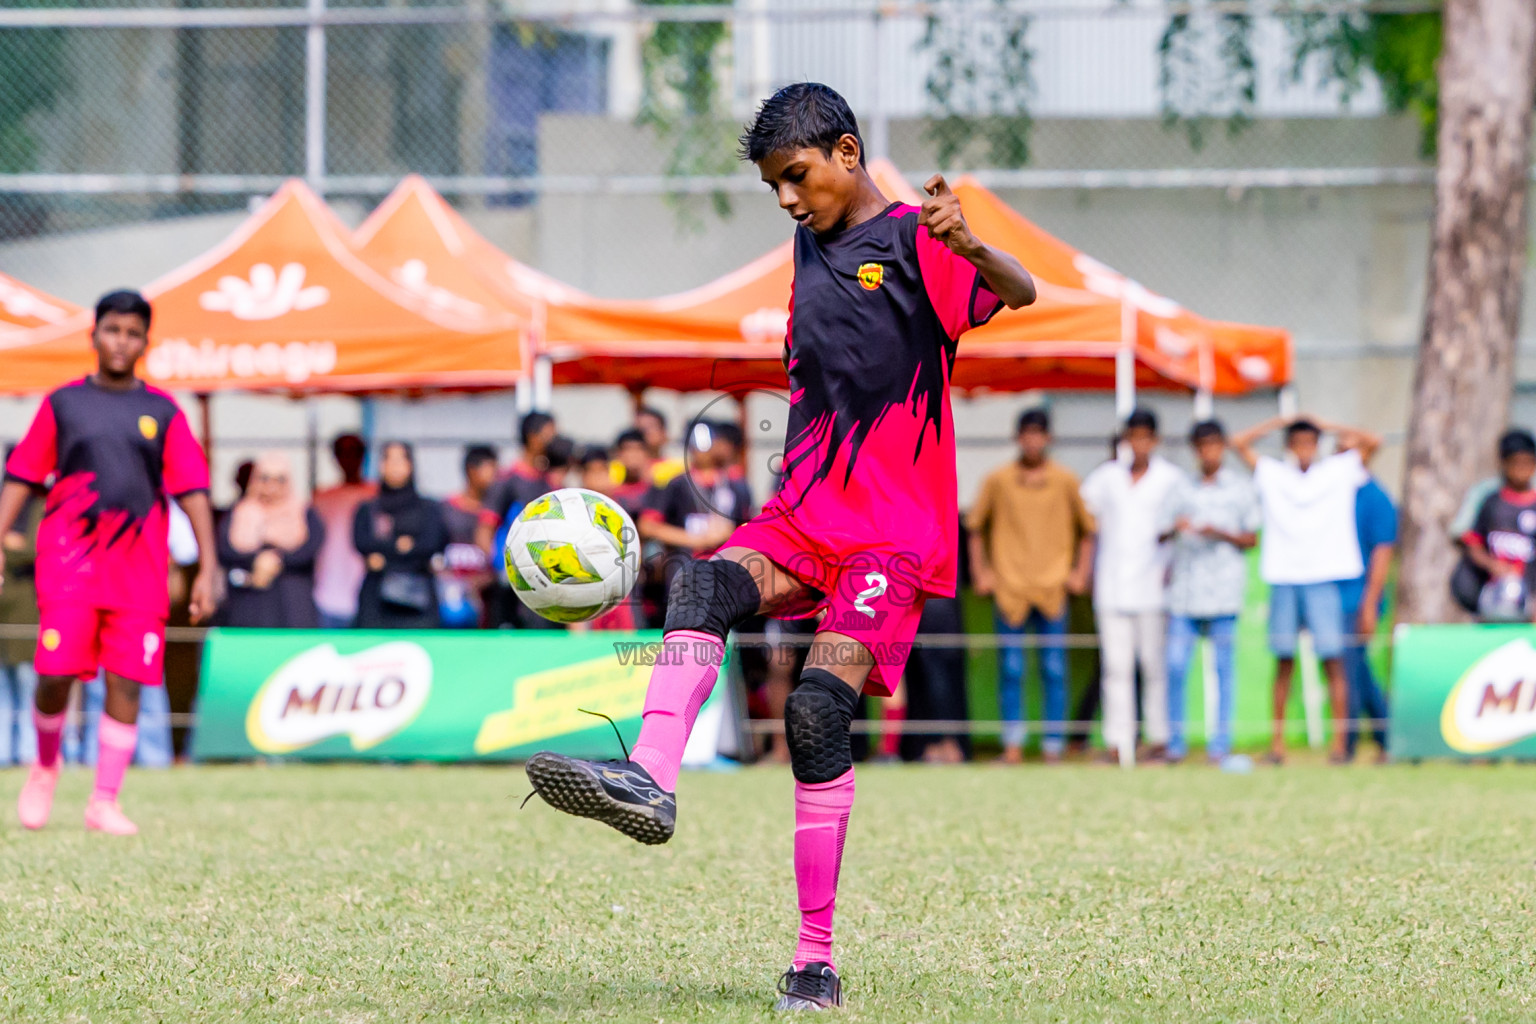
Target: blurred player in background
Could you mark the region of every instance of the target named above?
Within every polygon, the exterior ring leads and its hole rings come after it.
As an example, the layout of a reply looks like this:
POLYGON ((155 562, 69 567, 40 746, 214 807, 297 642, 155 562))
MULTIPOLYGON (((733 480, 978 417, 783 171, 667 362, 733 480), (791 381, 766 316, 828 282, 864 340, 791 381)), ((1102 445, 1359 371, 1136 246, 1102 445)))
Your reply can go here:
POLYGON ((9 531, 30 495, 53 479, 39 531, 36 570, 40 628, 35 664, 39 678, 33 715, 38 756, 20 795, 17 811, 24 826, 37 830, 48 822, 60 765, 60 741, 72 683, 106 670, 105 712, 100 723, 96 781, 84 815, 87 829, 128 836, 138 831, 116 803, 126 769, 135 751, 141 686, 163 686, 164 633, 169 601, 168 497, 174 498, 188 515, 197 539, 200 567, 191 590, 191 618, 200 623, 215 609, 219 576, 205 456, 172 397, 136 378, 135 369, 147 346, 152 307, 139 293, 122 291, 105 295, 97 304, 91 340, 98 359, 98 372, 49 393, 26 434, 8 460, 0 496, 0 536, 9 531))
POLYGON ((779 1010, 818 1010, 843 1003, 830 946, 839 866, 854 793, 850 725, 862 690, 886 696, 896 689, 926 596, 955 594, 957 487, 949 376, 958 336, 990 319, 1002 305, 1023 306, 1035 298, 1033 281, 1017 260, 976 240, 942 177, 930 179, 922 209, 887 201, 867 172, 858 126, 844 98, 822 84, 786 86, 765 102, 742 140, 742 151, 796 223, 791 320, 784 355, 791 400, 781 490, 711 558, 685 561, 671 584, 665 626, 667 653, 652 672, 633 760, 595 763, 540 752, 526 767, 537 792, 555 808, 605 822, 643 843, 664 843, 675 831, 676 780, 687 736, 718 675, 728 630, 755 613, 784 617, 825 614, 785 710, 786 740, 796 781, 794 855, 801 919, 798 947, 779 985, 779 1010))

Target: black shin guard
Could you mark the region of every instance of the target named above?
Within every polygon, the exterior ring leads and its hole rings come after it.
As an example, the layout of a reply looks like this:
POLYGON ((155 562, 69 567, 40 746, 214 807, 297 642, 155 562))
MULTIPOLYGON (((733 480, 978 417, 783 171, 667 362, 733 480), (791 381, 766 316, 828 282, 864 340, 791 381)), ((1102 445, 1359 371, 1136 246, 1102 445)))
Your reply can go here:
POLYGON ((831 782, 853 768, 850 740, 852 720, 858 705, 858 695, 851 686, 825 669, 811 668, 802 673, 799 684, 785 702, 786 743, 790 752, 793 775, 802 783, 815 784, 831 782))
POLYGON ((710 633, 724 639, 732 627, 758 611, 761 604, 761 594, 756 580, 748 569, 737 563, 724 559, 690 560, 678 570, 670 585, 663 631, 694 630, 710 633))

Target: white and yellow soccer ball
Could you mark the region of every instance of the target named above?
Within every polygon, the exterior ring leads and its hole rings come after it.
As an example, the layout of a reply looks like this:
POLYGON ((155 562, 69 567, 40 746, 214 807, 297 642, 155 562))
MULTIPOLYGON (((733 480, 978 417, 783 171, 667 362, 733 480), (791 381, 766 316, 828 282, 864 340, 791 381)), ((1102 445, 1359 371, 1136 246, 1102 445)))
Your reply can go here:
POLYGON ((508 531, 504 547, 504 571, 514 593, 529 608, 549 620, 566 623, 591 620, 616 606, 631 593, 639 574, 641 543, 632 519, 617 502, 597 492, 579 488, 562 488, 527 503, 508 531))

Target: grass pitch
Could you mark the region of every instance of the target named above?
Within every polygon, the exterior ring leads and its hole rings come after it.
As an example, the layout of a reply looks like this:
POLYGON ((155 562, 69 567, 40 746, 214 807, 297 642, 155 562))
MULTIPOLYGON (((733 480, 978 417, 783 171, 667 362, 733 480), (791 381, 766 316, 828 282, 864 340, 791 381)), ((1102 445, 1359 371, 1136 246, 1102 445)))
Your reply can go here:
MULTIPOLYGON (((8 810, 23 776, 0 774, 0 1021, 763 1021, 795 938, 790 775, 780 768, 684 777, 678 835, 668 847, 648 848, 519 798, 529 790, 519 768, 203 767, 130 776, 124 802, 145 833, 127 841, 85 833, 79 821, 90 775, 67 772, 49 830, 24 835, 8 810)), ((1476 1021, 1532 1021, 1536 996, 1536 772, 1514 767, 1286 768, 1233 777, 1204 769, 977 768, 860 767, 837 922, 850 1021, 1476 1021)))

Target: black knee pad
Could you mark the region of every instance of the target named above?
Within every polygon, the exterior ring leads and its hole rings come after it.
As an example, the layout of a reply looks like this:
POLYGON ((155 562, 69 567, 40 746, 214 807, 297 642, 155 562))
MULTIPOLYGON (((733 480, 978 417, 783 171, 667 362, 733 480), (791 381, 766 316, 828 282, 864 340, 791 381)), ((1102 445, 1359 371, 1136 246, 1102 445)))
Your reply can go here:
POLYGON ((834 781, 853 767, 850 743, 850 725, 857 708, 858 696, 852 687, 824 669, 812 668, 803 673, 799 684, 785 702, 786 743, 790 752, 793 775, 802 783, 816 784, 834 781))
POLYGON ((674 576, 669 589, 664 631, 695 630, 710 633, 724 639, 730 630, 747 617, 756 613, 761 605, 761 595, 757 582, 749 570, 737 563, 722 559, 699 560, 693 559, 684 564, 674 576))

